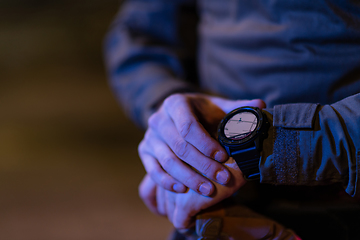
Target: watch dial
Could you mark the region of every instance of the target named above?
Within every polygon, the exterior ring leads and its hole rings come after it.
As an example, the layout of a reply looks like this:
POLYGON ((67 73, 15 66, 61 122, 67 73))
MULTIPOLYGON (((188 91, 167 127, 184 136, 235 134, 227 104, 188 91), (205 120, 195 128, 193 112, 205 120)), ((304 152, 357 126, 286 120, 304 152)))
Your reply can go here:
POLYGON ((258 121, 257 116, 250 112, 243 112, 236 114, 227 121, 224 127, 224 133, 226 137, 232 140, 239 140, 244 138, 250 135, 256 128, 258 121))

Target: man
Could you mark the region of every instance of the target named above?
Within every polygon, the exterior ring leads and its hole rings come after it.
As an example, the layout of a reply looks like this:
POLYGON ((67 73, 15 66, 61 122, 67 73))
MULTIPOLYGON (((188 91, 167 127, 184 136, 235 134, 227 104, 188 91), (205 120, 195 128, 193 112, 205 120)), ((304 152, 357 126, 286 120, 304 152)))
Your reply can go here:
MULTIPOLYGON (((161 205, 153 201, 154 192, 160 189, 180 193, 190 191, 215 199, 218 186, 226 186, 235 178, 238 185, 222 197, 219 201, 235 192, 242 191, 240 202, 263 214, 286 224, 306 239, 334 238, 347 235, 350 240, 360 235, 355 231, 360 219, 356 191, 358 184, 360 153, 360 49, 360 5, 353 1, 281 1, 201 0, 197 1, 185 0, 170 1, 160 0, 134 0, 125 2, 108 35, 106 47, 107 66, 112 86, 124 108, 139 125, 147 129, 144 139, 139 146, 139 154, 147 172, 141 192, 148 207, 163 214, 168 212, 154 209, 161 205), (270 123, 259 161, 260 183, 248 183, 243 187, 245 180, 234 177, 234 172, 223 164, 229 157, 224 148, 217 142, 215 134, 217 126, 226 113, 238 107, 249 105, 262 108, 270 123), (241 190, 248 185, 251 189, 241 190)), ((188 216, 196 214, 199 208, 188 216)), ((165 197, 158 197, 157 202, 165 197)))

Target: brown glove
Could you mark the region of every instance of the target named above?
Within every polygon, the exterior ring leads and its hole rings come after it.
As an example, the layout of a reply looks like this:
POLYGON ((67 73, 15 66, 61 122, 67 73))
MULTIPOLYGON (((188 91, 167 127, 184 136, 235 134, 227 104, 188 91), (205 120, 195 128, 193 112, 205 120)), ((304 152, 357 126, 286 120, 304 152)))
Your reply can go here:
POLYGON ((198 215, 196 219, 196 232, 198 236, 198 240, 224 240, 226 239, 233 240, 278 239, 283 240, 300 240, 300 238, 291 230, 272 220, 254 212, 245 206, 233 205, 210 210, 208 210, 198 215))

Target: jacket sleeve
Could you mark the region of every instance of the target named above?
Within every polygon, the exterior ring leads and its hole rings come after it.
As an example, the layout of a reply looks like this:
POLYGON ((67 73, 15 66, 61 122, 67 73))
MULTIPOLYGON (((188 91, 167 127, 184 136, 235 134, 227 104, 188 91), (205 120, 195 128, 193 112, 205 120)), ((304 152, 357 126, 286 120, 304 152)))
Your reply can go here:
POLYGON ((196 42, 196 24, 190 22, 197 21, 195 3, 189 0, 176 0, 172 1, 162 0, 129 0, 124 2, 108 33, 104 43, 105 63, 111 87, 126 113, 140 126, 146 128, 147 120, 153 111, 155 106, 171 93, 194 91, 194 86, 186 79, 196 80, 195 48, 196 42))
POLYGON ((347 193, 352 196, 355 196, 360 174, 360 94, 357 94, 330 105, 307 104, 294 104, 278 105, 266 113, 272 124, 269 130, 269 136, 264 142, 262 157, 260 164, 261 182, 282 185, 321 185, 335 183, 342 183, 347 193))

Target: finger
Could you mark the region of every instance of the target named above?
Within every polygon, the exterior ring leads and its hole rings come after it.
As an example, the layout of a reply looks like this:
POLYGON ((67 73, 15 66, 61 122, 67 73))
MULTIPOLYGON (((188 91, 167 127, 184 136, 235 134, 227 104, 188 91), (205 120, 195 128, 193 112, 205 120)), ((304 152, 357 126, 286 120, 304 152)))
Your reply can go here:
POLYGON ((261 109, 262 109, 266 107, 266 103, 264 101, 260 99, 248 100, 239 100, 233 101, 235 100, 230 100, 218 97, 210 97, 211 101, 219 107, 226 113, 228 113, 233 110, 240 107, 247 106, 257 107, 261 109))
POLYGON ((176 192, 181 193, 185 192, 187 188, 184 184, 177 180, 166 172, 161 167, 156 159, 152 156, 148 154, 140 153, 139 152, 140 157, 143 161, 143 164, 147 173, 149 173, 152 178, 156 183, 158 185, 167 190, 176 192))
MULTIPOLYGON (((184 184, 186 186, 192 189, 198 193, 204 195, 208 196, 212 194, 214 190, 213 184, 206 178, 195 171, 190 167, 178 158, 166 144, 155 137, 151 143, 154 154, 161 165, 166 172, 173 177, 184 184)), ((154 179, 157 179, 157 176, 153 176, 151 173, 157 174, 156 172, 149 172, 154 179)), ((167 184, 163 182, 158 183, 161 187, 161 184, 167 184)), ((213 161, 213 163, 220 164, 214 161, 213 161)), ((221 165, 222 169, 224 167, 221 165)))
MULTIPOLYGON (((192 189, 198 192, 194 187, 204 182, 204 178, 196 177, 196 175, 192 174, 191 180, 196 182, 191 182, 191 187, 183 181, 190 182, 185 177, 175 173, 174 167, 182 163, 177 159, 179 158, 207 177, 221 184, 226 184, 230 179, 230 174, 226 167, 210 158, 206 157, 196 148, 185 140, 178 134, 177 130, 173 124, 165 124, 160 121, 163 127, 158 129, 160 135, 163 141, 154 139, 150 144, 154 150, 157 159, 166 172, 192 189), (167 148, 165 151, 166 145, 169 146, 174 155, 167 148)), ((211 182, 206 180, 209 184, 211 182)))
POLYGON ((157 206, 157 210, 161 216, 167 216, 166 206, 166 202, 165 193, 166 190, 161 187, 158 186, 156 190, 157 190, 156 193, 157 206))
POLYGON ((151 155, 154 155, 152 150, 148 142, 152 142, 152 140, 148 140, 145 136, 145 140, 142 141, 139 146, 139 155, 147 173, 149 173, 154 181, 160 186, 167 190, 182 193, 186 191, 186 186, 182 184, 182 183, 175 179, 163 170, 159 164, 158 160, 151 155))
POLYGON ((173 224, 176 229, 184 229, 189 228, 192 224, 193 217, 197 212, 197 211, 194 213, 191 212, 190 209, 194 209, 188 204, 192 204, 191 202, 185 201, 180 201, 176 202, 176 207, 173 214, 173 224))
POLYGON ((143 179, 139 186, 138 191, 139 191, 139 195, 149 210, 155 214, 160 214, 157 209, 156 194, 156 186, 155 182, 151 179, 149 175, 147 174, 143 179))
POLYGON ((166 196, 166 206, 167 216, 170 222, 173 223, 174 219, 173 219, 175 208, 175 200, 177 193, 172 192, 168 191, 167 190, 165 194, 166 196))
POLYGON ((189 143, 197 149, 204 155, 217 161, 221 162, 226 161, 228 157, 226 152, 217 141, 213 138, 209 134, 198 120, 190 103, 190 98, 182 95, 173 95, 165 100, 163 105, 165 110, 173 122, 176 129, 179 134, 185 141, 189 143))

